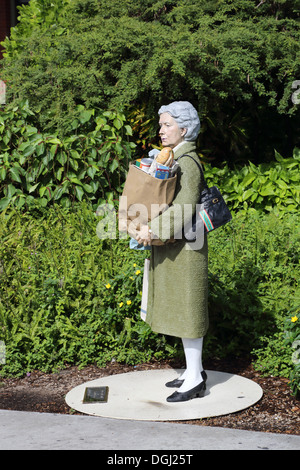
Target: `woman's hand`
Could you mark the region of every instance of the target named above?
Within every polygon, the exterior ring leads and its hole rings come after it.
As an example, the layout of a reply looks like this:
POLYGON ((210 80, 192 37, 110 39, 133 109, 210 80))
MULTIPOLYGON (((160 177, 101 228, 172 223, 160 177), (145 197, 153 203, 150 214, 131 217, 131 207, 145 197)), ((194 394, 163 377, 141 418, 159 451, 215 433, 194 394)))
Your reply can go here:
POLYGON ((149 225, 146 225, 142 226, 140 231, 138 233, 137 237, 137 241, 139 244, 143 244, 144 246, 151 245, 152 232, 150 230, 148 226, 149 225))

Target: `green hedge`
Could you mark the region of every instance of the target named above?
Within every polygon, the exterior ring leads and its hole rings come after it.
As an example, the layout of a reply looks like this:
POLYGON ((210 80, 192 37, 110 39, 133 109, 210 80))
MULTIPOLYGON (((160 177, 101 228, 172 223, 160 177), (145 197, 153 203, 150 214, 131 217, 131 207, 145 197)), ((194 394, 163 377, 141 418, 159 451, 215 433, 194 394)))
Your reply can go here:
POLYGON ((68 135, 61 139, 55 134, 40 131, 37 125, 35 115, 28 106, 28 102, 24 102, 19 106, 9 106, 0 112, 0 211, 10 206, 26 209, 34 207, 42 208, 58 202, 68 208, 73 202, 87 199, 96 203, 113 197, 116 192, 120 192, 135 144, 129 141, 132 132, 131 128, 126 122, 124 114, 113 110, 104 112, 94 109, 87 109, 82 106, 77 106, 76 111, 68 126, 68 135))
MULTIPOLYGON (((36 118, 26 102, 18 107, 8 107, 0 113, 0 211, 10 206, 24 209, 48 207, 56 203, 69 207, 75 202, 86 200, 91 201, 96 207, 101 202, 115 198, 122 192, 129 161, 135 158, 135 144, 130 141, 132 129, 127 122, 124 114, 117 111, 107 111, 103 112, 78 106, 73 121, 69 123, 68 136, 60 140, 56 134, 41 133, 36 126, 36 118)), ((256 165, 250 162, 242 167, 231 169, 226 165, 222 168, 213 167, 209 164, 205 164, 205 175, 209 184, 215 184, 220 187, 229 206, 235 211, 247 211, 252 208, 263 211, 297 212, 300 202, 300 151, 296 147, 291 158, 284 158, 275 150, 275 162, 256 165)))
MULTIPOLYGON (((59 129, 60 136, 78 103, 90 108, 98 107, 105 109, 115 106, 137 110, 145 104, 146 120, 155 118, 160 105, 179 99, 191 101, 199 112, 202 123, 201 146, 212 159, 234 162, 249 159, 260 161, 271 160, 274 146, 282 153, 289 155, 299 136, 299 106, 292 96, 295 91, 292 86, 299 78, 299 13, 293 0, 282 0, 275 2, 241 0, 237 3, 230 0, 215 1, 197 0, 100 0, 32 0, 20 9, 20 21, 3 44, 5 57, 1 62, 1 78, 7 82, 7 101, 17 103, 27 98, 37 114, 43 129, 59 129)), ((151 138, 157 130, 152 128, 151 138)))
MULTIPOLYGON (((2 243, 0 249, 0 340, 6 344, 6 364, 2 366, 2 374, 21 375, 32 369, 50 371, 71 364, 85 365, 92 362, 102 365, 113 359, 132 364, 153 359, 173 357, 181 353, 180 340, 156 334, 139 318, 144 257, 149 253, 129 249, 128 240, 101 240, 96 236, 97 217, 89 204, 79 203, 71 210, 56 205, 45 212, 43 217, 37 218, 19 211, 3 211, 0 217, 0 231, 2 243)), ((299 274, 299 214, 290 214, 279 220, 275 214, 237 214, 231 223, 209 235, 209 295, 210 329, 205 341, 205 357, 245 356, 263 347, 266 339, 285 331, 285 321, 292 311, 295 318, 300 303, 298 286, 299 274)), ((283 336, 277 343, 288 353, 279 357, 264 357, 265 370, 272 368, 279 374, 287 375, 294 370, 292 344, 298 339, 295 334, 286 347, 283 336)), ((292 325, 299 336, 299 322, 292 325)), ((262 352, 258 356, 261 363, 262 352)))

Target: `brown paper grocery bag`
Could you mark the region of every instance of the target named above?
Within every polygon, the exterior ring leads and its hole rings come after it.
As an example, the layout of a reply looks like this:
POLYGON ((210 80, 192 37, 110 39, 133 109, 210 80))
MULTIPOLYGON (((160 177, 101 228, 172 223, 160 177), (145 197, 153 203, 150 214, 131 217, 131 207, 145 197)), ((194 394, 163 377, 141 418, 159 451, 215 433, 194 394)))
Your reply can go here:
POLYGON ((172 202, 174 197, 177 179, 177 175, 164 180, 153 177, 142 170, 131 162, 122 195, 120 199, 119 212, 119 228, 120 232, 126 232, 135 239, 136 233, 140 228, 140 226, 148 223, 167 209, 172 202))

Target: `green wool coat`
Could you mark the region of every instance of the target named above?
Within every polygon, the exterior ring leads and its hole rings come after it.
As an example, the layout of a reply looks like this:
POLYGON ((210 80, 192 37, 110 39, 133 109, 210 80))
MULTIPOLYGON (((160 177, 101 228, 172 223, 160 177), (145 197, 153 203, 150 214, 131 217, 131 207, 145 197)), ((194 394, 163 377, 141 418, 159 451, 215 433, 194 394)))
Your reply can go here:
MULTIPOLYGON (((204 245, 200 250, 187 249, 188 243, 184 240, 177 240, 173 243, 169 243, 162 246, 152 246, 149 276, 148 297, 146 321, 155 332, 182 338, 197 338, 202 337, 206 334, 208 327, 208 256, 207 239, 205 234, 204 245)), ((186 217, 190 218, 190 214, 186 214, 183 208, 183 204, 192 204, 192 212, 196 211, 194 206, 199 202, 201 175, 196 163, 190 157, 183 157, 179 162, 179 168, 174 200, 171 206, 162 214, 153 220, 149 224, 153 233, 164 242, 177 233, 181 233, 186 217)), ((196 151, 195 142, 185 142, 175 152, 174 156, 176 160, 183 154, 189 154, 199 161, 196 151)))

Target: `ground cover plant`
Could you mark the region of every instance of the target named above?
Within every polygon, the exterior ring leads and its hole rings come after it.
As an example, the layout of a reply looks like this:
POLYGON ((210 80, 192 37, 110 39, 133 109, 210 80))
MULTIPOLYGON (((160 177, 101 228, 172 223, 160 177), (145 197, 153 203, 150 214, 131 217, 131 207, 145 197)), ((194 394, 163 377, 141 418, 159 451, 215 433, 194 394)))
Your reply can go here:
MULTIPOLYGON (((0 218, 0 229, 2 244, 0 250, 1 269, 0 306, 0 340, 6 344, 6 364, 2 365, 2 374, 23 375, 31 370, 53 371, 71 364, 86 365, 92 363, 103 365, 111 359, 133 365, 142 361, 180 356, 182 347, 177 339, 154 334, 140 318, 140 308, 144 259, 147 253, 129 249, 129 240, 111 239, 100 240, 96 235, 97 216, 89 203, 78 203, 72 210, 55 205, 38 218, 18 210, 3 211, 0 218)), ((281 220, 277 215, 252 212, 234 217, 233 223, 210 234, 209 304, 211 324, 205 343, 205 357, 248 356, 256 349, 257 366, 266 372, 286 376, 294 374, 294 391, 299 385, 298 371, 299 299, 298 281, 299 277, 299 233, 295 229, 299 220, 298 214, 290 214, 281 220), (294 319, 292 335, 285 324, 291 316, 291 311, 294 319), (270 353, 271 341, 281 355, 270 353)))
MULTIPOLYGON (((43 219, 14 211, 1 214, 1 232, 3 243, 0 257, 1 261, 1 296, 0 309, 1 339, 6 344, 6 364, 4 368, 13 373, 23 373, 29 369, 51 370, 69 363, 79 363, 83 365, 95 361, 101 365, 113 357, 119 360, 132 361, 147 360, 148 350, 140 347, 143 342, 143 333, 138 336, 133 327, 138 318, 138 306, 141 298, 142 264, 130 251, 125 249, 125 241, 99 240, 96 234, 96 216, 90 205, 88 209, 81 205, 70 212, 56 205, 43 219), (120 290, 116 298, 116 289, 120 290)), ((154 353, 159 355, 159 340, 154 340, 154 353)))
POLYGON ((216 182, 220 185, 225 196, 228 204, 233 210, 246 211, 252 208, 263 213, 268 212, 282 213, 297 212, 299 208, 300 200, 300 180, 299 176, 300 166, 300 149, 294 148, 293 155, 289 158, 283 158, 275 149, 273 162, 263 163, 256 165, 252 163, 231 169, 226 164, 221 168, 214 167, 210 165, 205 165, 206 179, 212 183, 216 182))
POLYGON ((300 241, 299 214, 285 214, 283 218, 273 213, 268 214, 255 211, 245 216, 240 214, 231 226, 214 234, 214 238, 210 243, 210 310, 212 327, 211 334, 220 339, 221 349, 227 343, 228 353, 234 354, 244 352, 245 356, 250 350, 256 368, 263 373, 276 376, 290 377, 293 393, 298 394, 300 383, 299 367, 300 301, 299 276, 299 253, 300 241), (223 255, 220 262, 220 251, 223 255))

